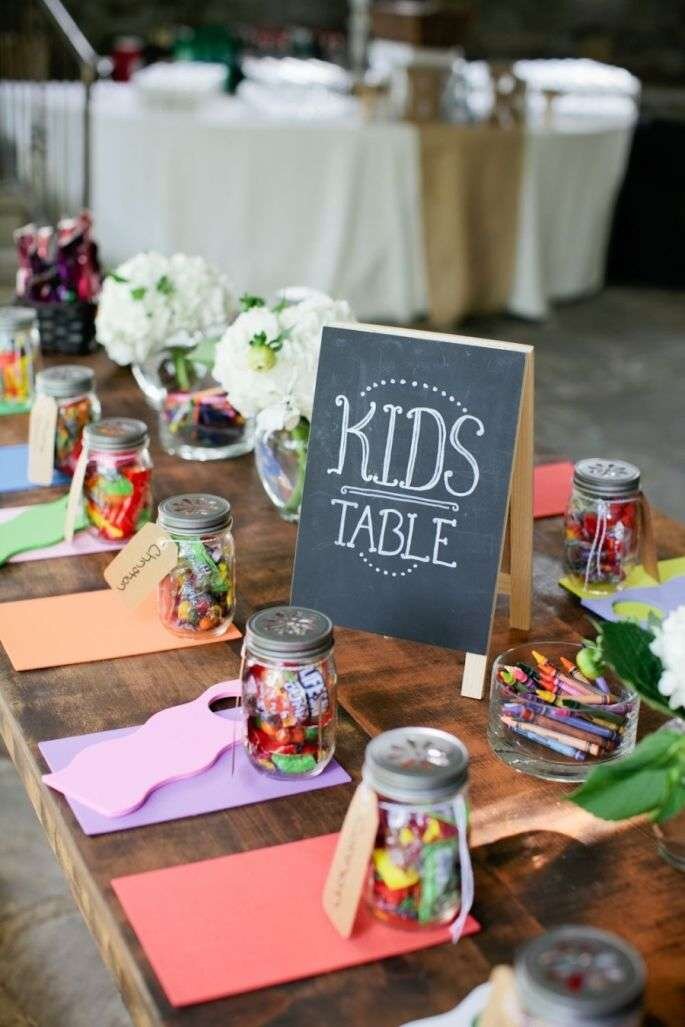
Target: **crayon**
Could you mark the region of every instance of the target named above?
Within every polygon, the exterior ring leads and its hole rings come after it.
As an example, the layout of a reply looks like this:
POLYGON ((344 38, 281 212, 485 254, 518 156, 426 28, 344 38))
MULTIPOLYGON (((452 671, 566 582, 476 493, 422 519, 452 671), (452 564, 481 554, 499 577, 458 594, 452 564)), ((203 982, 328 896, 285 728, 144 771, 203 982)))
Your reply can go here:
POLYGON ((585 719, 579 716, 574 716, 573 711, 554 707, 550 707, 545 704, 533 701, 529 701, 525 703, 515 702, 505 702, 502 707, 504 712, 513 716, 524 716, 524 711, 528 710, 554 720, 558 720, 565 725, 586 731, 608 742, 620 742, 621 736, 619 732, 611 728, 596 724, 589 718, 585 719))
MULTIPOLYGON (((535 734, 556 742, 565 746, 574 748, 582 753, 597 757, 605 754, 604 750, 596 744, 556 730, 535 723, 530 730, 535 734)), ((521 722, 514 720, 513 718, 503 717, 502 720, 508 727, 512 728, 521 726, 521 722)), ((528 725, 524 724, 526 730, 528 730, 528 725)))
POLYGON ((526 739, 551 750, 557 753, 568 757, 577 761, 581 761, 585 760, 585 753, 571 746, 563 744, 554 739, 542 736, 519 726, 514 722, 511 727, 512 732, 526 739))

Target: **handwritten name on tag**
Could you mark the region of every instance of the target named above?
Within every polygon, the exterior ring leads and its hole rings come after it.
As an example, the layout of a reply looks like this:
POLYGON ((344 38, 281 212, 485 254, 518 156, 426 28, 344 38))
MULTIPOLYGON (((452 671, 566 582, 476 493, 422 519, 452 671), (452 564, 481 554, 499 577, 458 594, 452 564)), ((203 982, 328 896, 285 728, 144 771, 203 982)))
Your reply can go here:
POLYGON ((107 583, 119 595, 126 606, 132 608, 138 606, 176 565, 178 557, 178 547, 166 532, 154 523, 147 523, 132 539, 104 571, 104 576, 107 583))
POLYGON ((67 542, 72 542, 77 518, 82 499, 83 487, 88 461, 88 448, 85 441, 74 471, 68 496, 67 506, 64 525, 64 537, 67 542))
POLYGON ((55 436, 58 410, 57 404, 53 396, 36 396, 32 406, 29 423, 28 479, 33 483, 41 485, 50 485, 53 477, 55 436))
POLYGON ((352 933, 378 827, 378 803, 376 794, 362 783, 356 790, 342 826, 332 863, 324 886, 323 899, 324 910, 335 928, 344 938, 349 938, 352 933))

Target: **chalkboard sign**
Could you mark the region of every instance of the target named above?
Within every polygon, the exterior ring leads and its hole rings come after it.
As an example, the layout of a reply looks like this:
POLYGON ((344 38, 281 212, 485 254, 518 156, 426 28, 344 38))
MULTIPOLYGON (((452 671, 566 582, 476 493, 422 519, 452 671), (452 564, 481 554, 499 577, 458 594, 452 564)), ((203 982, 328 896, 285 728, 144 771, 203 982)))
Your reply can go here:
POLYGON ((323 330, 291 601, 323 611, 338 625, 425 642, 480 655, 487 652, 505 528, 525 371, 531 347, 384 328, 331 326, 323 330))

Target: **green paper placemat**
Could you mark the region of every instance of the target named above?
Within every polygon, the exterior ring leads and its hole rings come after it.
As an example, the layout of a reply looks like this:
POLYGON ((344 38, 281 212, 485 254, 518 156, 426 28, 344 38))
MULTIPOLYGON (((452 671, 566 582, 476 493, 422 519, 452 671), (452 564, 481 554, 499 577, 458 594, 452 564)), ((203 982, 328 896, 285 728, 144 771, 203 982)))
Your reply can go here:
MULTIPOLYGON (((661 583, 663 583, 675 577, 685 575, 685 556, 660 561, 658 562, 661 583)), ((653 586, 658 583, 645 571, 642 565, 637 565, 628 575, 621 589, 609 595, 615 595, 624 588, 645 587, 653 586)), ((584 589, 570 576, 563 576, 559 581, 560 585, 577 596, 581 599, 598 599, 597 593, 588 592, 584 589)))
MULTIPOLYGON (((51 502, 33 505, 17 516, 0 525, 0 566, 12 556, 25 551, 53 545, 64 539, 64 524, 68 495, 51 502)), ((82 508, 77 518, 76 531, 87 527, 87 520, 82 508)))

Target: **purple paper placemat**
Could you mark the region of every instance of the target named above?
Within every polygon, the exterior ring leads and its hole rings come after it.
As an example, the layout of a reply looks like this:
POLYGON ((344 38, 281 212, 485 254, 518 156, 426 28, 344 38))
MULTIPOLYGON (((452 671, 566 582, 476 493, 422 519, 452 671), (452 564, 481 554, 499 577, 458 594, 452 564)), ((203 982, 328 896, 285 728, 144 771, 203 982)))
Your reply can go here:
MULTIPOLYGON (((235 756, 235 773, 231 776, 232 758, 230 750, 221 755, 212 767, 197 776, 167 784, 154 791, 139 809, 125 816, 113 818, 106 817, 71 799, 67 800, 81 827, 88 836, 123 830, 265 801, 347 783, 352 779, 334 759, 319 777, 289 781, 276 780, 258 772, 251 765, 243 747, 238 745, 235 756)), ((129 727, 109 731, 41 742, 39 748, 51 771, 57 771, 66 766, 77 753, 89 745, 123 736, 136 729, 129 727)), ((239 711, 223 710, 216 713, 231 720, 241 715, 239 711)))
POLYGON ((617 621, 622 619, 615 611, 614 607, 619 604, 636 603, 644 604, 649 607, 653 607, 665 617, 685 602, 685 576, 679 576, 657 585, 622 589, 606 597, 591 598, 585 597, 581 599, 582 605, 594 613, 610 621, 617 621))

